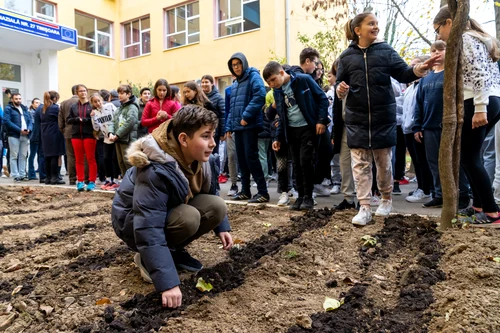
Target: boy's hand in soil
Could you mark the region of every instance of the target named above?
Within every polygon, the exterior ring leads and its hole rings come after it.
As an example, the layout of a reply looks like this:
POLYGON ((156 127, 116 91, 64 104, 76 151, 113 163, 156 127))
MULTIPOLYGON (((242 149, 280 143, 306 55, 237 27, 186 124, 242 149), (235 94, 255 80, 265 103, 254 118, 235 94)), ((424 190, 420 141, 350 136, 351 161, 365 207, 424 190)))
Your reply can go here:
POLYGON ((233 244, 232 236, 231 236, 229 232, 222 232, 218 235, 221 241, 224 250, 228 250, 232 248, 233 244))
POLYGON ((162 292, 162 305, 163 307, 174 308, 181 306, 182 302, 182 294, 180 289, 179 286, 177 286, 173 288, 162 292))

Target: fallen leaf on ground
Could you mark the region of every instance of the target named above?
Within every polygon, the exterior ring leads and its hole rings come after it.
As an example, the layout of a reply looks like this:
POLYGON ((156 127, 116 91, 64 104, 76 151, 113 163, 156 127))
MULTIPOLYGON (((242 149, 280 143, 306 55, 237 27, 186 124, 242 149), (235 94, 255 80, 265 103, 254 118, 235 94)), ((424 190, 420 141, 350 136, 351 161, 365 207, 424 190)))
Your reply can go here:
POLYGON ((452 309, 450 309, 449 312, 446 313, 445 318, 445 322, 448 322, 450 318, 450 317, 454 310, 452 309))
POLYGON ((23 285, 19 285, 15 288, 13 289, 15 290, 13 290, 11 295, 14 295, 21 291, 21 290, 23 287, 23 285))
POLYGON ((233 240, 233 244, 242 244, 246 242, 240 239, 237 238, 233 240))
POLYGON ((103 298, 102 298, 98 300, 97 300, 95 304, 98 305, 111 304, 112 302, 109 298, 105 297, 103 298))
POLYGON ((341 306, 341 302, 335 299, 327 297, 325 297, 325 300, 323 304, 323 308, 324 308, 326 312, 332 311, 340 307, 341 306))
POLYGON ((349 277, 345 277, 342 281, 344 283, 350 285, 352 285, 358 282, 358 281, 349 277))
POLYGON ((498 262, 496 263, 500 263, 500 257, 488 257, 488 260, 498 262))
POLYGON ((48 316, 53 311, 53 307, 45 305, 41 305, 40 308, 40 309, 44 314, 48 316))
POLYGON ((273 225, 270 223, 264 223, 262 224, 266 227, 270 227, 273 225))
POLYGON ((213 286, 209 283, 205 281, 204 280, 201 276, 197 281, 196 288, 199 290, 203 292, 207 291, 211 291, 213 288, 213 286))
POLYGON ((384 281, 387 279, 385 277, 380 275, 374 274, 373 277, 379 280, 384 281))

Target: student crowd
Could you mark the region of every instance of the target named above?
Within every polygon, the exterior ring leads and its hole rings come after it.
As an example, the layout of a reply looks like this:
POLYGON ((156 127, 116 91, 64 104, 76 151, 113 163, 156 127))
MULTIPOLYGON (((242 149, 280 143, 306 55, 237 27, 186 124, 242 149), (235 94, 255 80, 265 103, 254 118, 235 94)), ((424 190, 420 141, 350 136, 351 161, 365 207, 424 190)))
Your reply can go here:
MULTIPOLYGON (((225 202, 219 197, 219 184, 231 180, 229 198, 261 204, 269 201, 268 183, 275 170, 280 196, 278 203, 293 210, 306 210, 314 208, 314 197, 342 193, 344 199, 335 209, 354 209, 356 196, 358 211, 351 221, 356 225, 367 225, 372 219, 371 205, 378 205, 375 215, 388 216, 392 210, 392 196, 402 194, 399 185, 406 180, 404 176, 407 149, 412 159, 419 188, 405 198, 410 202, 422 202, 425 207, 441 207, 443 201, 438 165, 443 107, 444 60, 452 23, 450 11, 444 6, 432 21, 438 39, 431 45, 431 54, 414 58, 408 66, 388 43, 378 40, 378 21, 372 13, 359 14, 346 24, 345 31, 350 44, 327 73, 329 85, 322 87, 324 70, 319 53, 310 47, 301 52, 298 66, 282 65, 274 61, 268 62, 262 73, 250 66, 244 54, 236 52, 227 63, 234 80, 223 96, 216 89, 212 75, 203 75, 200 85, 188 81, 181 92, 162 78, 157 80, 152 91, 144 87, 137 98, 129 85, 120 85, 116 91, 101 90, 89 96, 84 84, 74 85, 72 98, 58 104, 59 94, 54 91, 45 92, 42 104, 35 98, 29 108, 22 105, 19 93, 13 93, 2 117, 3 144, 10 149, 10 173, 15 181, 36 178, 33 159, 37 154, 40 181, 49 184, 63 184, 60 168, 64 156, 70 181, 80 191, 94 189, 98 177, 104 189, 117 190, 113 202, 112 221, 115 232, 136 253, 134 260, 145 280, 155 285, 165 307, 179 307, 182 299, 176 268, 199 272, 203 266, 185 250, 185 246, 213 229, 227 251, 233 245, 225 202), (252 195, 251 176, 258 192, 252 195)), ((472 226, 500 228, 500 218, 496 201, 500 199, 500 164, 496 152, 500 147, 500 74, 497 62, 500 58, 497 41, 482 30, 476 21, 469 18, 463 37, 464 109, 461 149, 461 166, 459 211, 463 215, 474 216, 472 226)))

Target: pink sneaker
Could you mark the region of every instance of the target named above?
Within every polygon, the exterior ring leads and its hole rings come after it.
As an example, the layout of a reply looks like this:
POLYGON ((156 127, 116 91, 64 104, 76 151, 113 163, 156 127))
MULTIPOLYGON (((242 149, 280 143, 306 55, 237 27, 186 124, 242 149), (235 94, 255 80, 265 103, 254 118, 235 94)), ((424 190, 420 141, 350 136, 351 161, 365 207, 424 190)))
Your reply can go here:
POLYGON ((115 183, 112 184, 107 187, 107 190, 114 191, 118 189, 120 187, 119 184, 115 183))

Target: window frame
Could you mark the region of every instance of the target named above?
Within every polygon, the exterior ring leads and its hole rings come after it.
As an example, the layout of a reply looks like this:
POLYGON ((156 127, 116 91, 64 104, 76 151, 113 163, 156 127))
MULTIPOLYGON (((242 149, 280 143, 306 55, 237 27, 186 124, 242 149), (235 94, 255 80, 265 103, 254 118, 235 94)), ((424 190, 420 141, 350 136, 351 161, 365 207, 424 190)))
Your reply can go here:
POLYGON ((48 22, 57 23, 57 5, 51 2, 42 0, 34 0, 33 3, 33 17, 43 20, 48 22), (37 12, 37 3, 40 3, 53 6, 54 10, 54 15, 53 17, 40 13, 37 12))
POLYGON ((165 44, 164 50, 170 50, 191 45, 200 44, 200 38, 199 36, 198 41, 190 43, 188 38, 196 35, 201 36, 201 31, 200 26, 197 33, 189 34, 189 21, 191 20, 200 19, 200 1, 192 1, 187 3, 173 7, 169 7, 164 9, 165 25, 165 29, 164 33, 165 39, 164 38, 165 44), (175 32, 168 34, 169 21, 168 20, 168 12, 174 9, 177 13, 177 9, 183 7, 185 11, 186 15, 185 20, 185 26, 183 31, 177 31, 177 19, 178 15, 175 12, 175 20, 174 24, 175 28, 175 32), (169 47, 169 43, 168 38, 183 33, 184 31, 186 43, 185 44, 171 47, 169 47), (198 13, 199 14, 187 17, 187 6, 198 2, 198 13))
MULTIPOLYGON (((240 7, 241 11, 241 15, 234 18, 231 18, 224 20, 219 21, 220 9, 220 0, 216 0, 216 37, 217 39, 230 37, 233 36, 245 33, 256 31, 261 29, 260 20, 261 16, 260 9, 260 4, 261 4, 260 0, 239 0, 241 5, 240 7), (259 2, 259 27, 254 29, 248 30, 244 30, 244 5, 254 2, 259 2), (221 24, 226 24, 227 27, 227 22, 231 22, 233 21, 235 22, 229 25, 239 24, 241 25, 241 31, 239 32, 228 34, 221 37, 219 33, 221 24)), ((228 13, 232 12, 231 11, 231 1, 229 0, 228 3, 228 13)))
POLYGON ((113 58, 113 22, 84 13, 83 12, 75 11, 75 22, 76 20, 76 15, 84 16, 94 20, 94 26, 95 38, 93 39, 87 37, 79 35, 78 27, 75 26, 77 33, 77 43, 76 50, 82 52, 99 56, 109 58, 113 58), (99 35, 106 36, 104 37, 109 37, 109 55, 100 54, 98 51, 99 49, 98 40, 99 42, 99 35), (86 50, 78 49, 78 43, 79 39, 83 39, 87 41, 94 42, 95 44, 95 48, 94 52, 90 52, 86 50), (110 33, 103 32, 97 29, 97 24, 98 21, 109 24, 110 29, 110 33))
POLYGON ((149 14, 145 16, 141 17, 122 23, 122 36, 123 34, 122 40, 123 44, 122 49, 122 59, 125 60, 131 59, 151 54, 151 38, 150 41, 150 51, 147 53, 143 53, 143 33, 147 32, 151 32, 151 19, 149 14), (126 57, 126 48, 133 46, 139 44, 140 48, 139 55, 130 57, 126 57), (133 42, 133 23, 139 21, 139 42, 133 42), (130 30, 132 38, 132 43, 127 45, 126 36, 126 25, 130 24, 130 30), (150 19, 150 26, 146 29, 142 29, 142 19, 150 19))

